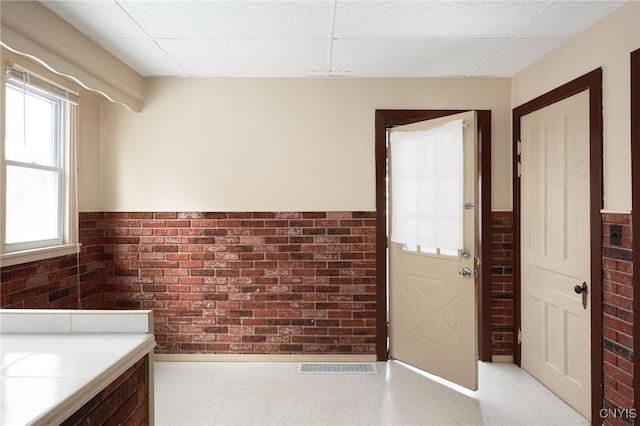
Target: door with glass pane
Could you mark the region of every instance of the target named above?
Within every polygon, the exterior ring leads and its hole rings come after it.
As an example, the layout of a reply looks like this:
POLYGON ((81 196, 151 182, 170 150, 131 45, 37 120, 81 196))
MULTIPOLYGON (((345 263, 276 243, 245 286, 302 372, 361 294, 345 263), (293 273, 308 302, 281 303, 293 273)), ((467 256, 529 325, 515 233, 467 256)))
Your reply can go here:
POLYGON ((391 237, 389 243, 389 355, 393 358, 473 390, 477 389, 477 347, 475 258, 476 150, 475 111, 393 128, 389 136, 389 229, 391 237))

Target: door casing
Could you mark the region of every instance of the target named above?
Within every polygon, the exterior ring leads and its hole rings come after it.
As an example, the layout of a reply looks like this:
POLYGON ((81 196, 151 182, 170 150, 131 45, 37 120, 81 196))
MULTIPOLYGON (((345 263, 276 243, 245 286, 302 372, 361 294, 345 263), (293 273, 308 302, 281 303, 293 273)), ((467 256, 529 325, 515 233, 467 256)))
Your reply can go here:
MULTIPOLYGON (((632 162, 631 166, 632 172, 632 208, 631 217, 632 223, 640 224, 640 49, 631 52, 631 149, 632 162)), ((640 244, 640 226, 634 226, 632 230, 633 252, 632 263, 635 265, 640 265, 640 249, 636 247, 640 244)), ((633 274, 633 313, 640 313, 640 274, 633 274)), ((640 401, 640 362, 634 362, 634 401, 640 401)), ((640 338, 635 336, 640 336, 640 321, 634 321, 634 353, 640 353, 640 338)))
MULTIPOLYGON (((520 182, 518 176, 518 156, 517 143, 520 138, 520 118, 532 112, 588 89, 589 93, 590 145, 590 218, 591 256, 591 370, 591 407, 592 419, 598 419, 603 399, 603 375, 602 332, 603 310, 602 267, 602 221, 601 210, 603 205, 602 162, 603 143, 602 120, 602 68, 595 70, 538 97, 514 109, 512 115, 513 141, 513 167, 514 239, 513 243, 514 257, 513 261, 514 295, 514 332, 516 336, 521 326, 521 263, 520 182)), ((521 347, 516 341, 514 352, 516 364, 520 365, 521 357, 521 347)))
MULTIPOLYGON (((377 311, 377 347, 376 356, 378 361, 388 360, 387 347, 387 309, 386 305, 387 295, 387 238, 386 171, 387 161, 386 130, 391 127, 443 117, 473 110, 468 108, 457 110, 375 110, 376 196, 376 215, 377 311)), ((477 171, 478 193, 478 249, 476 255, 480 262, 476 268, 479 274, 478 301, 478 353, 480 361, 491 361, 492 355, 491 302, 491 110, 477 110, 477 171)))

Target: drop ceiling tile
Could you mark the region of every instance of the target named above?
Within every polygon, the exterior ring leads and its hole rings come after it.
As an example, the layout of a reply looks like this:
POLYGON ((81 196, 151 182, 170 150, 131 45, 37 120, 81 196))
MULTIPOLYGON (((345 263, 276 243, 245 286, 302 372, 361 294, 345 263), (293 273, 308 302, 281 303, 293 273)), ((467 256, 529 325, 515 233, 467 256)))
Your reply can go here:
POLYGON ((118 2, 152 38, 185 39, 295 39, 326 38, 330 36, 332 22, 331 17, 333 2, 324 1, 156 1, 151 8, 149 2, 131 1, 118 2))
POLYGON ((335 40, 333 44, 333 51, 331 67, 332 73, 359 76, 395 77, 415 77, 466 76, 471 74, 505 42, 504 40, 490 39, 482 40, 335 40))
POLYGON ((292 77, 324 74, 328 72, 328 63, 330 42, 323 40, 157 40, 161 47, 191 76, 224 76, 267 77, 275 76, 292 77))
POLYGON ((563 40, 557 39, 519 39, 508 41, 490 58, 477 69, 472 75, 479 76, 496 76, 511 77, 517 74, 524 69, 535 62, 540 58, 553 50, 563 43, 563 40))
POLYGON ((117 57, 142 76, 186 76, 186 74, 154 41, 147 39, 102 39, 97 41, 101 45, 112 54, 117 57))
POLYGON ((104 38, 146 38, 147 36, 142 30, 122 9, 115 1, 94 1, 90 2, 68 1, 51 1, 47 0, 41 2, 59 16, 64 19, 86 35, 93 39, 104 38))
POLYGON ((338 1, 335 14, 335 24, 334 37, 341 39, 346 38, 370 39, 392 38, 509 38, 526 26, 549 3, 542 1, 338 1))
POLYGON ((547 8, 533 21, 515 37, 520 38, 558 38, 567 39, 577 34, 624 3, 620 1, 588 1, 576 2, 556 1, 547 8))
POLYGON ((440 76, 481 75, 512 76, 567 39, 603 17, 624 2, 616 0, 544 1, 496 0, 447 1, 349 0, 288 0, 270 1, 214 0, 206 1, 184 0, 107 0, 91 1, 69 0, 44 0, 45 5, 143 75, 248 76, 304 76, 325 75, 402 77, 407 76, 440 76), (331 60, 331 44, 334 50, 331 60))

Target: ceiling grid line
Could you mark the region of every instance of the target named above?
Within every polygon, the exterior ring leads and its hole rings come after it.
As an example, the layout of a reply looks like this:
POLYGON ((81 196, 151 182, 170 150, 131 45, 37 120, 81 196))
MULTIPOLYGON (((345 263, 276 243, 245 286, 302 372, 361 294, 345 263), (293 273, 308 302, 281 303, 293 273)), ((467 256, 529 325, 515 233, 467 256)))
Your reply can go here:
POLYGON ((498 54, 510 41, 516 38, 518 34, 525 30, 530 25, 542 14, 550 7, 552 3, 548 2, 546 6, 540 9, 530 20, 527 24, 516 33, 511 36, 507 40, 492 53, 475 69, 471 75, 477 75, 479 71, 486 64, 491 61, 494 56, 498 54))
POLYGON ((119 2, 119 0, 114 0, 114 2, 140 29, 154 44, 161 51, 165 54, 168 59, 175 64, 175 66, 181 70, 181 72, 188 76, 188 72, 174 59, 171 56, 168 52, 167 52, 146 32, 143 27, 142 27, 128 14, 126 10, 119 2))
POLYGON ((335 34, 335 23, 337 4, 338 0, 333 0, 333 4, 331 8, 331 14, 330 19, 331 27, 329 39, 329 46, 327 70, 327 75, 331 76, 333 72, 333 66, 332 62, 333 58, 333 46, 335 37, 334 32, 335 34))

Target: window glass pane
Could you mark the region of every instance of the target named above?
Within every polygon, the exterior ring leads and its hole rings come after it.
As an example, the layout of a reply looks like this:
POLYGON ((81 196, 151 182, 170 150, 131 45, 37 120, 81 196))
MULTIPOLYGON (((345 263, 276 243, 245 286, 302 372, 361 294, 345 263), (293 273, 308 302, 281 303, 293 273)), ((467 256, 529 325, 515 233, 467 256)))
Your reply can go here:
POLYGON ((402 244, 402 250, 404 251, 413 252, 417 252, 418 250, 418 246, 416 245, 402 244))
POLYGON ((7 205, 5 242, 8 244, 32 241, 53 239, 61 237, 59 203, 59 189, 60 171, 39 170, 8 165, 6 170, 7 176, 6 185, 7 205))
POLYGON ((61 101, 48 95, 39 93, 27 86, 23 93, 23 86, 11 83, 6 85, 5 158, 10 160, 49 166, 59 166, 59 160, 60 156, 56 149, 56 140, 59 139, 57 122, 60 116, 61 106, 61 101))
POLYGON ((455 257, 459 256, 459 250, 455 249, 440 249, 440 254, 444 256, 450 256, 455 257))
POLYGON ((421 246, 420 248, 420 252, 422 253, 433 254, 438 254, 438 248, 428 247, 421 246))

